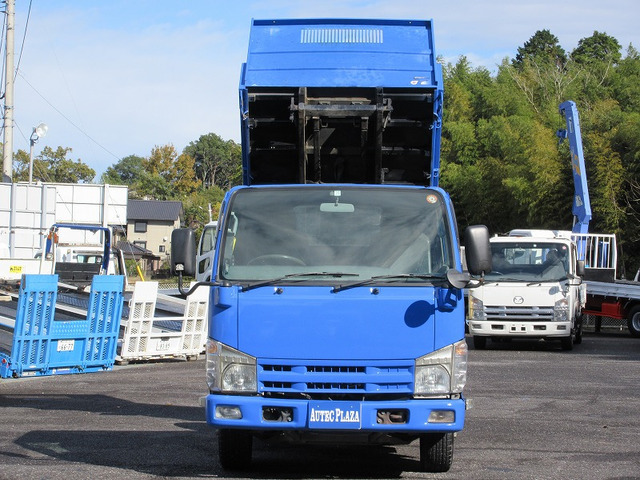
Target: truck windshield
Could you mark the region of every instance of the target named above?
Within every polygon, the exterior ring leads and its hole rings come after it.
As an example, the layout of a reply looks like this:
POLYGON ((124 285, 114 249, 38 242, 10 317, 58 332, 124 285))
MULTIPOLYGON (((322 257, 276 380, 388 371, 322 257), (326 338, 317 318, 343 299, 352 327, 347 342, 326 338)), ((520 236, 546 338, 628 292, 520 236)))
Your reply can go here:
POLYGON ((391 187, 317 186, 305 185, 304 189, 293 187, 270 187, 238 189, 229 204, 222 240, 218 275, 220 279, 231 281, 257 281, 285 277, 291 282, 335 283, 337 277, 341 284, 365 280, 375 276, 413 274, 400 279, 396 277, 380 281, 394 285, 403 282, 425 282, 425 276, 442 276, 456 264, 452 250, 452 240, 443 199, 438 192, 425 188, 391 187))
POLYGON ((502 243, 492 242, 491 247, 493 259, 493 269, 491 273, 485 275, 485 280, 490 281, 519 282, 535 282, 556 281, 567 278, 570 253, 565 243, 541 242, 502 243))

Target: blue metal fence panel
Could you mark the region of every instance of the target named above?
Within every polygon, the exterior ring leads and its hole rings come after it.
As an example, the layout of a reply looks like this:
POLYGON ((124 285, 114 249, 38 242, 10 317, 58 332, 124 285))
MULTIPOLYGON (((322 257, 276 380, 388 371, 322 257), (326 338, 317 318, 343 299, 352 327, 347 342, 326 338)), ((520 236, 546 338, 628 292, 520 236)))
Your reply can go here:
POLYGON ((11 351, 8 355, 2 354, 0 362, 0 375, 4 378, 11 376, 22 376, 24 370, 37 369, 46 363, 51 340, 50 335, 55 309, 58 275, 24 275, 22 278, 11 351))
POLYGON ((84 369, 113 367, 115 359, 123 302, 124 276, 94 276, 91 291, 87 319, 88 323, 88 335, 84 359, 85 363, 84 369))
POLYGON ((68 320, 55 320, 58 275, 24 275, 22 279, 11 352, 8 354, 0 353, 0 377, 6 378, 10 376, 17 377, 89 372, 111 370, 114 364, 123 302, 124 277, 99 275, 93 277, 88 310, 86 319, 68 320))

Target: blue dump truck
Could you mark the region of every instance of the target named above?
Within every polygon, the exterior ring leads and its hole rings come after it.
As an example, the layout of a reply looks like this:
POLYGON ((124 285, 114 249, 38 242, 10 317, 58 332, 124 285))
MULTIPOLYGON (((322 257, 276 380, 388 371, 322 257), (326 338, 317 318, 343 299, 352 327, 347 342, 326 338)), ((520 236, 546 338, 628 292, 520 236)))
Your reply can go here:
MULTIPOLYGON (((396 444, 419 440, 421 468, 426 471, 447 471, 453 459, 454 433, 463 429, 466 402, 463 394, 467 373, 463 288, 473 287, 491 267, 487 229, 483 226, 469 226, 464 233, 467 269, 463 273, 458 232, 451 199, 438 185, 443 89, 442 71, 435 57, 432 21, 321 19, 297 20, 253 20, 247 60, 241 71, 240 98, 243 159, 243 185, 229 190, 221 206, 211 280, 209 337, 206 358, 208 393, 205 400, 207 422, 219 430, 219 462, 229 470, 249 467, 254 436, 269 441, 396 444)), ((195 244, 191 230, 173 231, 172 269, 180 275, 194 273, 195 244)))

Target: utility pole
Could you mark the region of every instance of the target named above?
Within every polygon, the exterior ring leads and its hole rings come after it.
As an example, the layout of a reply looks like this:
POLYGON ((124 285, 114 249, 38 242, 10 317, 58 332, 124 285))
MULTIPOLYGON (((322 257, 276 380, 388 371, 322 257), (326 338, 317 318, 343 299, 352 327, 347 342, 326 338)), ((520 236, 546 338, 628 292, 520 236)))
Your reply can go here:
POLYGON ((12 182, 13 152, 13 126, 14 68, 14 41, 15 19, 15 0, 6 0, 6 8, 7 24, 6 31, 6 61, 4 105, 4 120, 3 175, 3 182, 12 182))

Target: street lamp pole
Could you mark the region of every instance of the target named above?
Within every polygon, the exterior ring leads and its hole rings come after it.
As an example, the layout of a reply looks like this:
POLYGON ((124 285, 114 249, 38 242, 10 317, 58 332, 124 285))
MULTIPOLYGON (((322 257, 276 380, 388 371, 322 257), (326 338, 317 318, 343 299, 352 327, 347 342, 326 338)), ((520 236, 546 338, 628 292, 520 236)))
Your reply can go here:
POLYGON ((29 174, 29 184, 32 184, 33 172, 33 159, 34 147, 38 140, 40 138, 45 136, 48 130, 48 126, 44 123, 40 123, 37 127, 34 127, 30 138, 30 151, 29 174))

